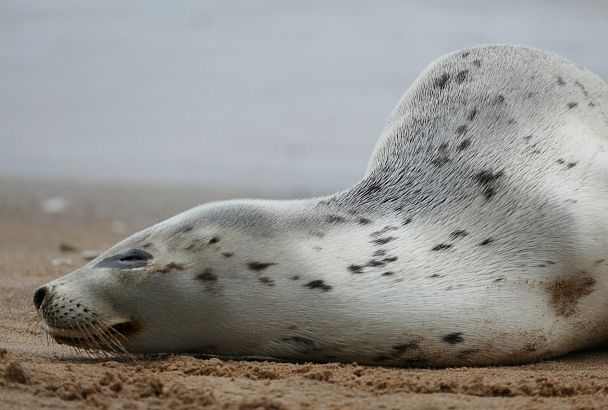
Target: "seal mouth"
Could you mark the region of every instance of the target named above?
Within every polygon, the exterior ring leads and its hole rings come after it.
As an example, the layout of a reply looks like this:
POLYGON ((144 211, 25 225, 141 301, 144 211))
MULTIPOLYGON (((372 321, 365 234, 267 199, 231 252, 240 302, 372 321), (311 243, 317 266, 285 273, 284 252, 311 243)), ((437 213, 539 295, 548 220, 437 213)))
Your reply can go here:
POLYGON ((140 330, 140 326, 136 323, 132 321, 127 321, 104 327, 89 327, 71 329, 46 327, 45 331, 58 343, 78 348, 119 352, 126 352, 122 343, 127 338, 136 334, 140 330))

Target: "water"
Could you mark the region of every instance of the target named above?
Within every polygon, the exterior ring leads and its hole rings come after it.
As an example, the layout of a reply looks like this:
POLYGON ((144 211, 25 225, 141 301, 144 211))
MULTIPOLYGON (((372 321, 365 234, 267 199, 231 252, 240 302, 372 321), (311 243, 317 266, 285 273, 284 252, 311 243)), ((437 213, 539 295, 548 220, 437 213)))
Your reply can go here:
POLYGON ((107 1, 87 2, 62 0, 46 1, 0 1, 0 174, 75 178, 89 180, 172 183, 327 191, 346 187, 362 177, 370 153, 387 117, 405 90, 430 61, 457 48, 486 43, 509 43, 524 44, 555 51, 608 78, 608 2, 511 1, 507 2, 479 1, 394 1, 294 2, 278 1, 107 1))

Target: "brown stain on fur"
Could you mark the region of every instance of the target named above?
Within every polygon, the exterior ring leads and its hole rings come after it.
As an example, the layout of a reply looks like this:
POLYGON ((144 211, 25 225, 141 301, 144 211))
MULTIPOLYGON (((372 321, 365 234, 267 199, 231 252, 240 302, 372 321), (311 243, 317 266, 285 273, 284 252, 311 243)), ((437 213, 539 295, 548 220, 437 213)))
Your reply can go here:
POLYGON ((170 262, 162 268, 158 270, 158 272, 163 273, 168 273, 172 271, 182 271, 184 270, 184 266, 180 264, 174 262, 170 262))
POLYGON ((217 277, 213 272, 211 268, 207 268, 202 272, 197 275, 197 279, 208 282, 213 282, 217 281, 217 277))
POLYGON ((594 278, 587 276, 579 276, 577 277, 562 278, 548 284, 546 288, 551 293, 551 302, 552 306, 556 311, 559 316, 568 317, 576 313, 577 306, 579 299, 591 293, 596 283, 594 278))

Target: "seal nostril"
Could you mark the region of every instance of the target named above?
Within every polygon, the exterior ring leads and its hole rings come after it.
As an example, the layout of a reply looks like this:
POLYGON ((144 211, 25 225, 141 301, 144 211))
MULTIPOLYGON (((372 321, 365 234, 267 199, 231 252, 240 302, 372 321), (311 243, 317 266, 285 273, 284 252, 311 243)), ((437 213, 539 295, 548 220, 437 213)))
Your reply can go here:
POLYGON ((47 287, 41 287, 36 290, 34 294, 33 301, 35 306, 37 310, 40 309, 41 306, 46 296, 47 292, 47 287))

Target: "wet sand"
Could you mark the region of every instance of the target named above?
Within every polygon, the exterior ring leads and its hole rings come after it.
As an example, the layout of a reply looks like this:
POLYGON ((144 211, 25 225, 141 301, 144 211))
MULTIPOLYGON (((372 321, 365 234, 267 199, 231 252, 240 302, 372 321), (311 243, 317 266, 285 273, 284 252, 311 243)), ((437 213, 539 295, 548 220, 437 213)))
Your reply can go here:
MULTIPOLYGON (((37 286, 72 270, 85 262, 78 253, 68 252, 71 245, 83 250, 102 250, 135 231, 198 203, 232 197, 257 196, 255 192, 233 192, 219 189, 118 186, 107 186, 68 182, 48 182, 0 177, 0 408, 80 408, 84 406, 108 408, 194 408, 281 409, 359 409, 380 408, 459 409, 484 408, 608 408, 608 351, 600 349, 574 354, 555 360, 523 366, 439 369, 406 369, 360 366, 356 364, 300 364, 242 361, 228 361, 184 355, 162 355, 131 360, 126 358, 92 359, 77 355, 67 348, 46 341, 45 337, 32 321, 35 316, 31 301, 33 291, 37 286)), ((296 192, 283 197, 297 196, 296 192)))

